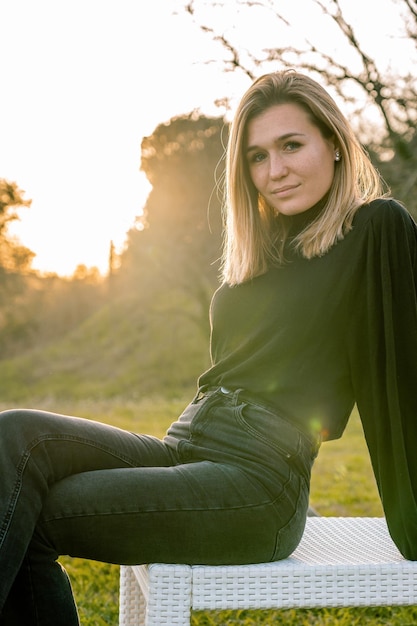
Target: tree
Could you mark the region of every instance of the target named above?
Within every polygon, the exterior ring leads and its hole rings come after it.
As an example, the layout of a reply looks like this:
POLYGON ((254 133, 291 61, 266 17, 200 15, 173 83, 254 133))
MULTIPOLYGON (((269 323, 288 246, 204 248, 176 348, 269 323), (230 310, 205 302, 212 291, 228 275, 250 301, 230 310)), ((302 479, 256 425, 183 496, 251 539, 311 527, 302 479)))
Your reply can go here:
POLYGON ((32 201, 23 199, 23 193, 14 182, 10 182, 4 179, 0 179, 0 234, 2 234, 9 222, 18 218, 16 208, 24 206, 30 206, 31 202, 32 201))
POLYGON ((212 293, 217 283, 221 250, 221 192, 217 183, 222 180, 224 145, 227 128, 223 120, 192 114, 173 119, 166 124, 160 124, 150 136, 143 139, 141 166, 152 186, 143 214, 136 227, 128 233, 128 242, 125 252, 121 255, 120 279, 127 280, 141 292, 143 300, 157 302, 165 310, 169 309, 192 318, 207 336, 208 326, 207 310, 212 293))
MULTIPOLYGON (((362 140, 369 148, 396 195, 417 215, 417 195, 415 191, 417 180, 417 143, 416 134, 417 112, 417 75, 415 66, 417 62, 417 0, 390 0, 402 19, 402 27, 396 35, 407 47, 407 62, 394 70, 376 59, 368 50, 371 37, 358 36, 359 22, 347 17, 349 10, 349 0, 311 0, 310 6, 316 9, 318 28, 308 21, 308 36, 299 37, 300 29, 296 17, 287 18, 288 4, 279 0, 235 0, 236 14, 244 12, 249 23, 256 23, 259 32, 270 32, 269 23, 274 22, 274 38, 283 40, 283 45, 246 50, 236 39, 238 30, 228 29, 223 18, 221 27, 214 19, 209 23, 210 13, 199 11, 208 6, 204 0, 191 0, 183 7, 202 31, 216 40, 223 47, 224 68, 229 71, 239 71, 251 79, 271 69, 295 68, 317 77, 348 105, 351 119, 356 120, 356 128, 362 140), (337 49, 328 46, 328 40, 333 41, 333 35, 338 37, 337 49), (296 46, 291 42, 298 39, 296 46)), ((230 14, 230 0, 219 0, 211 4, 214 11, 223 9, 223 15, 230 14)), ((305 14, 301 12, 299 19, 303 20, 301 32, 305 33, 305 14)), ((374 2, 372 10, 379 10, 374 2)), ((378 22, 372 27, 378 30, 378 22)))
POLYGON ((23 246, 14 238, 9 236, 7 231, 10 223, 19 218, 18 214, 18 210, 23 207, 30 207, 31 201, 23 198, 24 193, 19 189, 16 183, 8 181, 4 179, 0 179, 0 328, 5 314, 4 307, 7 305, 10 309, 11 300, 23 291, 25 283, 25 274, 30 268, 34 253, 24 246, 23 246))
POLYGON ((30 207, 31 200, 24 199, 22 191, 18 187, 16 183, 8 181, 4 179, 0 179, 0 281, 5 279, 6 273, 18 273, 27 270, 30 266, 34 253, 9 236, 7 232, 8 226, 13 221, 19 219, 18 210, 23 207, 30 207))

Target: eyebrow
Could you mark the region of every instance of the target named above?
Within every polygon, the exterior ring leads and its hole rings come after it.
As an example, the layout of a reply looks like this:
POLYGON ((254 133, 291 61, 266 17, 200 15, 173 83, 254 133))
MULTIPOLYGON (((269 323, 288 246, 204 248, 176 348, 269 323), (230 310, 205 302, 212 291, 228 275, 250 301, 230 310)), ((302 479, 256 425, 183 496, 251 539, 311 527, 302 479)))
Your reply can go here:
MULTIPOLYGON (((273 143, 284 141, 292 137, 301 136, 305 136, 305 134, 304 133, 296 132, 289 132, 276 138, 273 143)), ((246 148, 246 153, 248 153, 260 149, 260 147, 256 145, 251 145, 246 148)))

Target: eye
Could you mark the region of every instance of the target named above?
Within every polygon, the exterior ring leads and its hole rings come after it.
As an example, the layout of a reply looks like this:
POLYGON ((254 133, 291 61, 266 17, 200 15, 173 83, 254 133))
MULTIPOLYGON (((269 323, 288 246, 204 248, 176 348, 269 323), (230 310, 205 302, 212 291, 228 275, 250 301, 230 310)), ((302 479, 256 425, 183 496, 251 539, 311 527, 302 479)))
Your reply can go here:
POLYGON ((292 152, 300 148, 302 145, 300 142, 296 141, 289 141, 284 144, 283 149, 286 152, 292 152))
POLYGON ((249 162, 254 164, 262 162, 265 158, 265 154, 261 152, 256 152, 252 154, 251 154, 249 158, 249 162))

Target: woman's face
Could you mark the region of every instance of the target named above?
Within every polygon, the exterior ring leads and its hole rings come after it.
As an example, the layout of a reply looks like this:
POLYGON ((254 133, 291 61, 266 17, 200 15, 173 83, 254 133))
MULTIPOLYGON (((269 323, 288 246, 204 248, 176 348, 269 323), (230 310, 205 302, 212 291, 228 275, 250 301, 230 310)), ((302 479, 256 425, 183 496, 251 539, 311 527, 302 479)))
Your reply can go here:
POLYGON ((246 156, 252 181, 258 191, 277 214, 292 215, 305 211, 317 203, 329 190, 333 180, 334 172, 336 147, 333 140, 324 138, 318 127, 314 125, 305 110, 295 103, 285 103, 272 106, 248 122, 246 156))

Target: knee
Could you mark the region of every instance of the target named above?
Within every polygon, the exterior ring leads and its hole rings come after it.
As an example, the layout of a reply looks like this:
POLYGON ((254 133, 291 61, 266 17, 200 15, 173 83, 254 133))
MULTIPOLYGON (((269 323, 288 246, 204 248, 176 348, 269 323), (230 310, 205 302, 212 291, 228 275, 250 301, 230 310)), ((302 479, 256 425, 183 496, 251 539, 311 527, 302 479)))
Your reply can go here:
POLYGON ((35 417, 37 412, 32 410, 24 409, 10 409, 0 412, 0 438, 6 444, 11 441, 11 438, 17 434, 25 435, 32 433, 37 421, 35 417))
POLYGON ((26 413, 24 409, 9 409, 7 410, 0 411, 0 428, 4 428, 10 424, 14 424, 21 419, 20 416, 22 413, 26 413))
POLYGON ((8 409, 6 410, 0 411, 0 423, 15 422, 20 420, 32 411, 25 409, 8 409))

